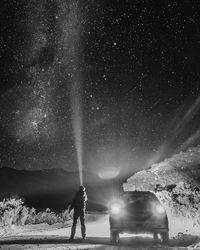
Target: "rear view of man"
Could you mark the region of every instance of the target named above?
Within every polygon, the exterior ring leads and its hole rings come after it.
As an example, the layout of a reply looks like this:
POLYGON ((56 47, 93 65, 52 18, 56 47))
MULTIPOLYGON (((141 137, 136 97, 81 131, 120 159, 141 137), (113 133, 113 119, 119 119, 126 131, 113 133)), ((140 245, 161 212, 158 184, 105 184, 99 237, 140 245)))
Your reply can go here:
POLYGON ((73 199, 71 206, 70 204, 69 213, 70 213, 72 209, 74 209, 73 222, 72 228, 71 231, 71 236, 69 240, 69 241, 73 241, 75 235, 77 222, 77 221, 80 216, 81 228, 82 238, 85 239, 86 237, 85 217, 85 213, 87 197, 86 193, 85 188, 84 186, 80 186, 80 187, 78 191, 73 199))

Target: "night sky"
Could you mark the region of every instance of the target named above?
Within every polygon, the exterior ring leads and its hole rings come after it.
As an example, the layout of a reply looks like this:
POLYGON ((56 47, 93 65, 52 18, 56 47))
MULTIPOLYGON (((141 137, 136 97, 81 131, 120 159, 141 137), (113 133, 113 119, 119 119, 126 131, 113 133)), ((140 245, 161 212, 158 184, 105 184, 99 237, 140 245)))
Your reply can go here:
POLYGON ((60 168, 77 171, 77 163, 76 146, 74 138, 73 107, 77 107, 81 124, 83 152, 83 170, 98 172, 115 167, 123 176, 160 161, 169 156, 196 145, 200 142, 200 96, 200 2, 196 0, 171 1, 131 0, 31 0, 5 0, 1 3, 0 69, 0 91, 1 95, 0 104, 0 167, 6 166, 18 169, 36 170, 46 168, 60 168))

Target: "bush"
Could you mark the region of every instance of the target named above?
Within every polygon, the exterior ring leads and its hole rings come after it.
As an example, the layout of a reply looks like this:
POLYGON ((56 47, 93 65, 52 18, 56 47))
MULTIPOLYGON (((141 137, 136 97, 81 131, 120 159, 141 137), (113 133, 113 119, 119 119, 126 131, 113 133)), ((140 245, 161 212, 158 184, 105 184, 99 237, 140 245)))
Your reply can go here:
POLYGON ((44 211, 36 212, 35 208, 30 208, 25 206, 23 201, 22 200, 22 199, 11 198, 9 199, 4 199, 4 200, 0 202, 0 226, 3 231, 7 231, 11 226, 12 225, 18 225, 22 226, 26 224, 35 224, 46 223, 50 225, 57 223, 63 223, 68 220, 70 220, 67 209, 58 214, 56 214, 48 208, 44 211))
POLYGON ((31 217, 35 219, 34 220, 34 222, 32 224, 46 223, 50 225, 57 223, 63 223, 67 220, 69 220, 69 216, 68 215, 67 210, 62 212, 63 213, 56 214, 48 208, 44 211, 42 211, 36 214, 35 214, 34 218, 33 216, 31 217))
POLYGON ((27 207, 25 207, 23 202, 22 199, 18 199, 13 198, 4 200, 1 202, 0 203, 0 225, 4 226, 8 226, 13 224, 18 225, 24 225, 26 220, 28 216, 29 211, 27 207))
POLYGON ((165 208, 167 212, 170 224, 173 228, 179 224, 180 224, 179 228, 188 232, 192 233, 193 232, 199 230, 200 224, 200 191, 198 187, 189 183, 180 182, 177 184, 164 186, 158 185, 156 187, 155 192, 157 196, 160 200, 165 208))

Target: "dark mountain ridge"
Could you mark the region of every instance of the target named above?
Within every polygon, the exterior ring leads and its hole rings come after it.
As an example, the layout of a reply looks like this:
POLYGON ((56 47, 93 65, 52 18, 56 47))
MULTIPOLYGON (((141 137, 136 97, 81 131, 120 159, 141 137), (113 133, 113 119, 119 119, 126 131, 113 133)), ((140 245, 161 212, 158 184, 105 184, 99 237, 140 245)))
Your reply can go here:
MULTIPOLYGON (((55 211, 60 211, 67 208, 71 201, 75 193, 79 187, 79 176, 77 172, 68 172, 62 169, 47 169, 34 171, 26 170, 18 170, 6 167, 2 167, 4 168, 0 168, 0 200, 5 198, 16 197, 24 199, 26 205, 30 207, 34 207, 38 210, 49 208, 55 211)), ((88 204, 87 206, 88 210, 102 210, 106 209, 107 204, 110 199, 114 194, 117 187, 121 186, 118 183, 111 180, 104 180, 100 179, 97 175, 91 173, 85 172, 83 173, 84 179, 84 184, 86 188, 88 197, 88 204)))

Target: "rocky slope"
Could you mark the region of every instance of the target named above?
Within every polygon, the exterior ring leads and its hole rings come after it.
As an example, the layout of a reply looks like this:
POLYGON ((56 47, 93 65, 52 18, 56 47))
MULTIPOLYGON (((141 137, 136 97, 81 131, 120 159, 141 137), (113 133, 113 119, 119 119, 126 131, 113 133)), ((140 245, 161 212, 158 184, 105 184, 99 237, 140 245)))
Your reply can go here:
POLYGON ((125 182, 123 186, 124 190, 129 190, 134 189, 135 184, 138 191, 139 190, 154 190, 157 184, 165 186, 166 185, 174 184, 179 182, 192 183, 198 187, 200 184, 200 146, 191 148, 184 152, 179 153, 174 155, 170 158, 166 159, 162 162, 153 165, 148 169, 143 170, 138 172, 132 176, 125 182))

